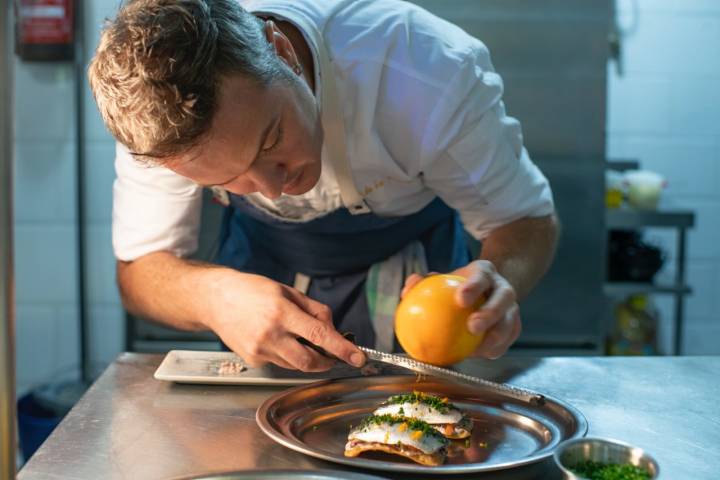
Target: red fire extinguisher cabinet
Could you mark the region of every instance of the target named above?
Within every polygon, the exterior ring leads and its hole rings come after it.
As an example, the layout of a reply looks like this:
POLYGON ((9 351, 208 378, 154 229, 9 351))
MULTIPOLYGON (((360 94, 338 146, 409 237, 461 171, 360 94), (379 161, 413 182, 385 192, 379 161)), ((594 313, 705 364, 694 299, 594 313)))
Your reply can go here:
POLYGON ((38 61, 64 61, 73 59, 74 49, 74 15, 73 0, 16 0, 15 4, 16 32, 16 52, 23 60, 38 61))

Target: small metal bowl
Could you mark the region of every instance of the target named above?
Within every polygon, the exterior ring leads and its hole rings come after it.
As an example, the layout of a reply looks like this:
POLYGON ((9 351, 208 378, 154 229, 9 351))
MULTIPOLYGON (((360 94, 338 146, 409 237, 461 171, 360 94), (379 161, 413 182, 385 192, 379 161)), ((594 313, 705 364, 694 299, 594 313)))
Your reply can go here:
POLYGON ((651 479, 656 479, 659 474, 659 467, 656 461, 642 449, 615 440, 600 438, 587 437, 564 441, 556 447, 553 457, 556 464, 563 473, 566 480, 581 480, 586 478, 573 473, 570 468, 580 463, 588 460, 601 463, 628 464, 643 468, 649 472, 651 479))

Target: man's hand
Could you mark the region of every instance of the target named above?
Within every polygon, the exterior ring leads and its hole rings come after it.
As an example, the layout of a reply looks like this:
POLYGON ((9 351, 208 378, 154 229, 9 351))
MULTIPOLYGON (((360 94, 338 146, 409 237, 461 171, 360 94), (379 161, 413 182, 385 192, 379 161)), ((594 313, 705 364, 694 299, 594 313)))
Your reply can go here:
MULTIPOLYGON (((478 299, 482 297, 487 299, 481 307, 468 317, 468 327, 469 331, 476 334, 485 333, 484 339, 473 355, 493 359, 500 357, 519 336, 521 332, 521 323, 515 290, 505 278, 498 273, 495 267, 491 262, 484 260, 476 260, 463 267, 452 272, 468 279, 458 288, 455 300, 458 305, 464 307, 472 306, 478 299)), ((407 278, 402 292, 402 296, 424 277, 414 274, 407 278)))
POLYGON ((309 298, 295 289, 261 276, 218 269, 217 287, 208 302, 210 310, 209 326, 227 345, 250 365, 256 367, 270 362, 282 367, 310 372, 328 370, 335 362, 300 343, 296 340, 301 337, 322 348, 327 352, 346 362, 359 367, 365 363, 364 354, 336 331, 333 325, 329 307, 309 298))
MULTIPOLYGON (((516 220, 493 230, 482 242, 481 258, 451 273, 465 277, 467 281, 458 289, 456 301, 460 306, 471 306, 482 296, 488 299, 479 310, 470 315, 467 328, 474 333, 485 332, 485 336, 475 355, 487 358, 496 358, 504 354, 521 333, 521 323, 517 301, 526 297, 548 269, 552 261, 559 234, 559 222, 555 214, 541 217, 527 217, 516 220)), ((407 279, 402 294, 423 277, 414 275, 407 279)))
POLYGON ((330 369, 334 361, 299 343, 298 338, 302 338, 344 361, 360 367, 365 363, 364 354, 354 345, 342 337, 333 326, 330 309, 293 289, 264 277, 241 272, 228 268, 178 258, 168 252, 154 252, 131 262, 118 262, 118 282, 125 307, 131 312, 176 328, 187 330, 212 330, 252 367, 271 362, 285 368, 307 371, 320 371, 330 369))

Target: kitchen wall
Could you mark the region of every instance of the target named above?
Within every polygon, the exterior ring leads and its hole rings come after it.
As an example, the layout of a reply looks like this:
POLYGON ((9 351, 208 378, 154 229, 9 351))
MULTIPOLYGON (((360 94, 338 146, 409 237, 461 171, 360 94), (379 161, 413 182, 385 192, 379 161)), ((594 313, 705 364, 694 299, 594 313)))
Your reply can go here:
MULTIPOLYGON (((85 222, 87 251, 85 260, 87 291, 87 312, 89 324, 91 371, 96 376, 124 349, 124 311, 121 304, 115 280, 115 260, 111 243, 112 185, 114 178, 114 161, 115 142, 104 126, 87 83, 85 82, 83 105, 85 116, 85 177, 86 217, 85 222)), ((93 56, 95 47, 99 40, 99 32, 104 19, 113 17, 120 0, 90 0, 83 2, 85 13, 84 31, 86 40, 86 63, 93 56)))
MULTIPOLYGON (((696 212, 696 226, 689 235, 688 281, 695 293, 687 300, 684 351, 691 354, 720 354, 720 220, 720 77, 720 3, 716 0, 617 0, 619 25, 622 31, 622 76, 613 63, 608 66, 608 122, 607 151, 609 158, 639 158, 642 167, 657 171, 668 179, 668 186, 662 207, 690 209, 696 212)), ((648 232, 647 239, 655 241, 669 252, 670 257, 661 275, 670 284, 674 274, 675 238, 673 231, 655 230, 648 232)), ((665 350, 670 352, 672 308, 672 298, 655 296, 663 320, 661 334, 665 350)))
MULTIPOLYGON (((681 3, 670 0, 621 0, 617 5, 624 30, 624 74, 618 77, 614 65, 608 67, 608 155, 612 157, 633 157, 670 178, 665 205, 696 209, 698 226, 689 237, 689 281, 696 291, 686 305, 688 324, 685 349, 687 353, 720 353, 720 302, 717 291, 720 280, 720 89, 720 58, 715 51, 720 42, 720 3, 713 0, 689 0, 681 3)), ((76 178, 73 68, 67 64, 25 63, 15 61, 15 242, 16 260, 18 393, 38 384, 78 374, 77 279, 76 178)), ((123 349, 123 315, 114 281, 114 263, 110 242, 113 141, 101 123, 89 90, 85 87, 84 110, 86 115, 85 144, 86 243, 87 295, 93 372, 99 372, 123 349)), ((113 14, 118 1, 87 0, 84 30, 89 51, 96 44, 102 19, 113 14)), ((673 253, 674 238, 666 232, 650 232, 673 253)), ((666 327, 672 313, 669 299, 658 298, 666 327)), ((671 267, 662 274, 671 275, 671 267)))
POLYGON ((17 362, 18 393, 35 384, 74 373, 78 365, 77 304, 77 237, 75 200, 76 182, 73 101, 73 68, 66 64, 25 64, 16 60, 14 77, 15 89, 14 242, 15 251, 17 362))
MULTIPOLYGON (((77 212, 76 196, 75 107, 74 67, 67 63, 26 63, 15 59, 15 192, 14 196, 15 236, 17 363, 18 394, 42 383, 77 377, 79 370, 77 212)), ((86 198, 85 213, 86 246, 85 260, 91 372, 97 375, 124 347, 123 312, 115 284, 110 232, 113 171, 114 142, 104 128, 87 86, 83 100, 85 116, 85 179, 83 187, 86 198)), ((105 17, 112 16, 119 2, 103 0, 84 1, 85 14, 84 31, 87 41, 89 58, 98 40, 100 24, 105 17)))

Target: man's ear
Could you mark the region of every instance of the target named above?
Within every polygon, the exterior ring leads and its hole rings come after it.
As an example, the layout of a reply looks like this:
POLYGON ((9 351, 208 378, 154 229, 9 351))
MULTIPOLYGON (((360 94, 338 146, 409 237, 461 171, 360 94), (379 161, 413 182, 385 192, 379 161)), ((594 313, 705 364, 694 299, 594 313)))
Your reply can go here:
POLYGON ((267 39, 277 54, 291 69, 295 69, 299 62, 297 55, 292 44, 285 34, 282 32, 272 20, 266 20, 264 30, 267 39))

